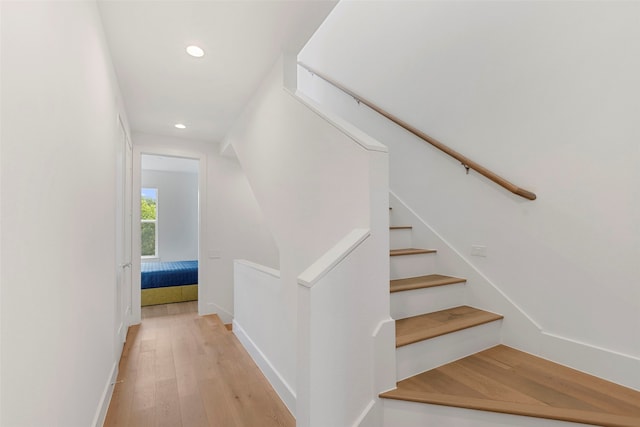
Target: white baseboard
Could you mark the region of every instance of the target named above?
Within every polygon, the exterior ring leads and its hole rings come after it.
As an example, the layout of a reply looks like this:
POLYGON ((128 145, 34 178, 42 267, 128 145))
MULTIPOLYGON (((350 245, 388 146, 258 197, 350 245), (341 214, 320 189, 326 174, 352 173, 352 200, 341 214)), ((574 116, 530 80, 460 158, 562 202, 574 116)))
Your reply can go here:
POLYGON ((515 415, 453 407, 384 399, 384 427, 409 427, 426 426, 449 427, 570 427, 590 427, 585 424, 515 415))
POLYGON ((200 313, 201 315, 212 314, 217 314, 223 322, 225 324, 232 323, 234 317, 232 313, 216 304, 212 302, 206 302, 204 309, 205 311, 200 313))
POLYGON ((263 373, 290 412, 295 416, 296 412, 296 394, 292 387, 287 383, 261 350, 257 346, 238 322, 233 319, 233 332, 263 373))
POLYGON ((621 353, 543 331, 543 338, 541 342, 541 357, 608 380, 627 387, 640 391, 640 358, 621 353))
POLYGON ((512 300, 494 283, 468 260, 403 201, 390 190, 390 204, 393 208, 392 215, 398 224, 413 224, 414 244, 418 246, 425 244, 416 236, 420 235, 438 250, 439 267, 447 266, 441 273, 466 278, 478 293, 483 292, 482 304, 476 304, 477 300, 467 300, 468 304, 504 315, 502 334, 502 343, 564 365, 636 390, 640 390, 640 358, 559 335, 547 331, 512 300), (442 258, 448 258, 450 262, 443 262, 442 258))
POLYGON ((92 423, 92 427, 102 427, 104 423, 113 393, 113 389, 118 375, 118 370, 119 360, 116 360, 113 365, 108 379, 98 405, 94 419, 92 423))
POLYGON ((383 419, 382 414, 382 402, 380 402, 380 399, 372 399, 360 415, 357 420, 353 423, 352 427, 382 427, 382 423, 383 419))
POLYGON ((118 337, 122 337, 123 335, 124 322, 121 322, 118 328, 117 335, 118 337))
POLYGON ((123 320, 123 322, 121 322, 117 332, 118 342, 118 346, 116 350, 117 354, 121 355, 123 351, 124 345, 128 329, 123 320))

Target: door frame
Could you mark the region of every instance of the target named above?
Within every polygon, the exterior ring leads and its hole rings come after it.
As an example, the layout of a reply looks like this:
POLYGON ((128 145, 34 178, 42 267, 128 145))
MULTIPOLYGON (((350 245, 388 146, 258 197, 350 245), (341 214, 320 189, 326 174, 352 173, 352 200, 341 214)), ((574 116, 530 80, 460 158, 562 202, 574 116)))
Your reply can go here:
POLYGON ((131 323, 132 265, 131 261, 132 253, 132 222, 127 223, 127 216, 131 222, 133 211, 132 198, 133 168, 133 147, 131 139, 123 118, 118 113, 117 118, 118 136, 116 152, 116 199, 116 225, 117 229, 116 244, 116 265, 115 316, 115 348, 117 357, 119 358, 125 341, 128 329, 131 323), (127 224, 129 229, 127 234, 127 224))
MULTIPOLYGON (((204 263, 206 226, 207 220, 207 154, 196 150, 171 147, 164 145, 145 144, 137 147, 134 140, 133 149, 133 207, 140 206, 142 182, 142 168, 141 161, 143 155, 156 155, 197 160, 198 164, 198 314, 205 312, 204 302, 207 289, 208 277, 204 263)), ((141 234, 140 227, 132 226, 132 324, 141 324, 141 234)), ((140 224, 140 209, 133 208, 132 224, 140 224)))

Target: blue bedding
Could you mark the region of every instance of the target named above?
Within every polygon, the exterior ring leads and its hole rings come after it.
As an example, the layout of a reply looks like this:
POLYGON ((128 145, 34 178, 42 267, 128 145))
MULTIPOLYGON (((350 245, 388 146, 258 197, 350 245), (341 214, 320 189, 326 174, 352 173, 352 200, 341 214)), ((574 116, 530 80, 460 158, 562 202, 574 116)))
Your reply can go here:
POLYGON ((141 265, 141 288, 144 289, 186 285, 198 283, 198 260, 193 261, 157 262, 143 262, 141 265))

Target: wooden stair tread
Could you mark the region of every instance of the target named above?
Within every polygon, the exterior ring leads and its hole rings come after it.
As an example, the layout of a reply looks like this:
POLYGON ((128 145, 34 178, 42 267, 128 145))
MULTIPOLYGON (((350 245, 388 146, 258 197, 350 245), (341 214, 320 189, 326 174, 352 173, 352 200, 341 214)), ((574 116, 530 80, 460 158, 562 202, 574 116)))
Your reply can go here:
POLYGON ((467 281, 465 279, 437 274, 432 274, 423 276, 392 280, 390 282, 390 291, 391 293, 418 289, 434 287, 452 284, 463 283, 467 281))
POLYGON ((408 248, 404 248, 402 249, 394 249, 390 250, 390 256, 397 256, 408 255, 423 254, 434 253, 437 251, 433 249, 428 249, 408 248))
POLYGON ((414 227, 410 226, 389 226, 390 230, 396 230, 411 229, 414 227))
POLYGON ((397 320, 395 321, 396 330, 396 347, 400 347, 424 340, 476 326, 502 319, 504 316, 467 306, 461 306, 426 314, 397 320))
POLYGON ((499 345, 440 367, 400 381, 395 389, 379 395, 386 398, 526 416, 613 427, 640 427, 640 392, 604 380, 503 345, 499 345))

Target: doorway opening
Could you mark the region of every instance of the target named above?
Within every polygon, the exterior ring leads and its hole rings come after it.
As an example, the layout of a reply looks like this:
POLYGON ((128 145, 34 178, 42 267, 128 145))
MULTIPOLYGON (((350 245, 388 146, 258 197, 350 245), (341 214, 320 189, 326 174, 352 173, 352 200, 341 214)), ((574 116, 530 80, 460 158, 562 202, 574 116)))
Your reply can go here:
POLYGON ((140 306, 149 306, 198 300, 199 264, 199 160, 195 159, 154 154, 141 154, 140 195, 140 301, 140 306))

